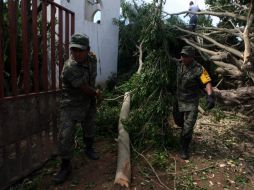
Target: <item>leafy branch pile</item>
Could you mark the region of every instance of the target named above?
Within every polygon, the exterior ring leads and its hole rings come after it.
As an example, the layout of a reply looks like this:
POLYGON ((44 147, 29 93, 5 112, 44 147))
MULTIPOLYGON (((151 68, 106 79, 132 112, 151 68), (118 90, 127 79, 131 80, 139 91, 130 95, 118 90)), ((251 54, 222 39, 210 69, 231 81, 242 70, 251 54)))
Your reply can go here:
MULTIPOLYGON (((171 48, 178 48, 175 41, 176 37, 173 33, 168 30, 168 24, 162 18, 162 12, 163 2, 158 3, 144 4, 139 6, 134 2, 131 4, 122 2, 123 14, 124 18, 126 14, 126 19, 120 19, 118 22, 121 31, 127 32, 126 27, 130 29, 128 32, 132 32, 133 29, 136 35, 129 40, 130 46, 135 47, 134 51, 137 51, 136 46, 142 47, 142 65, 141 74, 137 73, 133 74, 129 81, 120 86, 121 93, 129 91, 131 92, 131 110, 128 121, 124 121, 133 144, 139 147, 151 143, 159 145, 169 143, 164 140, 169 139, 169 128, 167 127, 167 119, 171 111, 172 93, 175 88, 175 65, 171 62, 169 53, 171 48), (122 24, 125 23, 127 18, 130 24, 126 26, 122 24), (163 137, 167 135, 167 139, 163 137)), ((120 49, 128 47, 121 43, 120 49)), ((122 35, 121 42, 125 42, 122 35)), ((126 36, 131 36, 130 34, 126 36)))

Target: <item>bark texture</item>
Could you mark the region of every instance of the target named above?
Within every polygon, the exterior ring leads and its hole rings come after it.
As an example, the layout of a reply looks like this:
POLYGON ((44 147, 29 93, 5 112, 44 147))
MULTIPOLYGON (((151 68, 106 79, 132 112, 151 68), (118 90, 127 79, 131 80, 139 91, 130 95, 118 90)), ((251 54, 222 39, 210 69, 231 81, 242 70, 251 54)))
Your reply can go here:
POLYGON ((118 146, 118 147, 117 169, 113 189, 116 190, 125 189, 129 189, 130 185, 131 174, 130 153, 130 144, 129 135, 124 128, 124 126, 122 122, 127 119, 130 111, 130 93, 126 91, 120 114, 118 129, 118 140, 117 138, 118 146))

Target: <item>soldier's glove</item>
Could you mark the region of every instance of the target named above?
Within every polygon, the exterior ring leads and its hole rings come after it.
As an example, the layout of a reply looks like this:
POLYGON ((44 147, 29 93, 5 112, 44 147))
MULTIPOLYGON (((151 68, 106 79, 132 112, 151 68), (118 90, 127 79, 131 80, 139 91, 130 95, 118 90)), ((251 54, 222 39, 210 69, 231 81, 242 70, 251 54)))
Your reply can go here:
POLYGON ((206 109, 208 110, 212 109, 215 105, 215 100, 213 96, 214 95, 209 95, 207 96, 206 109))

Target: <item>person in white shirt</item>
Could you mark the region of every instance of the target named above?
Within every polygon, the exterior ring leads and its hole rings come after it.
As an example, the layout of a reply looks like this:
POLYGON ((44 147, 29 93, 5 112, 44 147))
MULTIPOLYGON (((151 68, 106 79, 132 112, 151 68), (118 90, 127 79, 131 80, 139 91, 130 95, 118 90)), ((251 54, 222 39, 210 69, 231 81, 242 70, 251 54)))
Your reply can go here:
POLYGON ((189 6, 190 4, 189 11, 194 12, 192 13, 185 13, 187 14, 183 17, 186 17, 188 14, 190 18, 189 25, 190 30, 194 32, 195 31, 198 19, 197 15, 194 13, 197 12, 201 11, 198 6, 199 5, 194 5, 193 1, 190 1, 189 6))

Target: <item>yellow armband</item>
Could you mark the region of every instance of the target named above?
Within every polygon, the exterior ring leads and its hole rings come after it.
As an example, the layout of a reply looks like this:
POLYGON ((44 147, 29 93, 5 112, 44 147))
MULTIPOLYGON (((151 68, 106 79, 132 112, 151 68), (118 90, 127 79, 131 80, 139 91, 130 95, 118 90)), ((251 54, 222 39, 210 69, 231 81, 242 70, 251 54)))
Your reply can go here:
POLYGON ((202 67, 202 73, 200 77, 201 82, 204 84, 209 83, 207 82, 211 82, 211 79, 208 73, 205 69, 206 68, 202 67))

